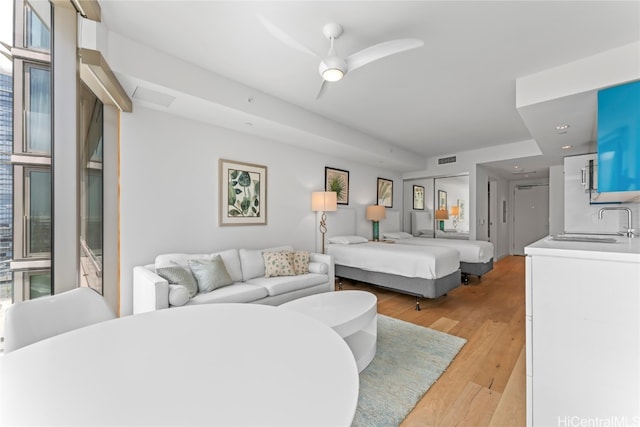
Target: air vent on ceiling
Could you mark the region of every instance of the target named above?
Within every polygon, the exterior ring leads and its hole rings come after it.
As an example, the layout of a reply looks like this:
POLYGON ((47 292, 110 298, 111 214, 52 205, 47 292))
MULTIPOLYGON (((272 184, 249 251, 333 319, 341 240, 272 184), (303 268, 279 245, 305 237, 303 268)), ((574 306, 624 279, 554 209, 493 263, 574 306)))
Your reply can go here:
POLYGON ((440 165, 444 164, 455 163, 456 161, 456 156, 449 156, 451 157, 446 157, 438 159, 438 164, 440 165))

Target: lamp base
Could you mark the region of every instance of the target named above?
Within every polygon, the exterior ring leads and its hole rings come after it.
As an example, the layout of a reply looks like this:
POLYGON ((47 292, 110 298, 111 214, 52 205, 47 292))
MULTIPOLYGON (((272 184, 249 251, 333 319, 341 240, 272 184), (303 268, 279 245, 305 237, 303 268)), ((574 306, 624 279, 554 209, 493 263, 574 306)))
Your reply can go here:
POLYGON ((375 241, 379 241, 379 222, 377 221, 373 221, 373 240, 375 241))

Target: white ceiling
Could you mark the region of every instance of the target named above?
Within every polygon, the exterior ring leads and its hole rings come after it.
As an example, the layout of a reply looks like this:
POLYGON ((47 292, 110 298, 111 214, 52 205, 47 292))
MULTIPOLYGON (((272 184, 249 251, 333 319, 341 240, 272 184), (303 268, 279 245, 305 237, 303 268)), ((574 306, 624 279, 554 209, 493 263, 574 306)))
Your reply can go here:
MULTIPOLYGON (((640 40, 640 3, 636 1, 358 1, 258 1, 110 1, 101 1, 103 21, 109 30, 287 102, 425 158, 544 137, 544 133, 528 128, 515 107, 515 83, 517 79, 640 40), (257 15, 262 15, 312 50, 326 53, 329 44, 320 31, 327 22, 339 22, 344 28, 344 34, 335 42, 338 54, 345 56, 377 43, 392 39, 410 37, 422 39, 425 46, 379 60, 351 72, 342 81, 330 84, 319 99, 314 99, 320 85, 317 60, 285 45, 270 34, 260 23, 257 15)), ((559 161, 556 154, 518 162, 542 176, 549 163, 559 161)), ((593 132, 581 133, 571 143, 584 152, 593 138, 593 132)), ((118 73, 127 88, 142 85, 140 78, 118 73)), ((587 122, 572 127, 593 130, 593 114, 587 114, 587 122)), ((513 162, 501 162, 492 166, 511 174, 513 162)), ((580 99, 590 105, 579 107, 595 111, 595 97, 580 99)), ((415 165, 408 165, 402 172, 415 170, 415 165)), ((563 109, 574 109, 576 105, 562 105, 563 109)), ((546 114, 557 115, 557 110, 546 114)))

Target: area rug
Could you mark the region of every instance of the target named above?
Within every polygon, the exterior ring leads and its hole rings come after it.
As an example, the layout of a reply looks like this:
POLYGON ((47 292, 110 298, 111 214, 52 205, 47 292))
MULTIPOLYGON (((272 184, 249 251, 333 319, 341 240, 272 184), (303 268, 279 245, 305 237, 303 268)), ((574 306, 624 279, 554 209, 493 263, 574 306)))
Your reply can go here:
POLYGON ((430 387, 443 373, 466 342, 465 339, 378 314, 377 348, 376 356, 368 367, 360 373, 360 393, 355 417, 352 427, 392 427, 400 424, 430 387))

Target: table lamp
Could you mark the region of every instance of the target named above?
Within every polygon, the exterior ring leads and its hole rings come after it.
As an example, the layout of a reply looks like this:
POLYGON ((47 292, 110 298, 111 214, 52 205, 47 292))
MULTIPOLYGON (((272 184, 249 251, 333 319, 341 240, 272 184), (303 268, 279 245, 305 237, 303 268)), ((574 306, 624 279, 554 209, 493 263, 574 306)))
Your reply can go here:
POLYGON ((459 206, 455 205, 451 207, 450 212, 450 216, 453 217, 452 224, 453 222, 453 227, 454 229, 457 228, 458 222, 459 210, 459 206))
POLYGON ((385 207, 380 205, 373 205, 367 207, 366 214, 366 219, 373 221, 373 240, 378 242, 379 238, 379 221, 386 218, 386 214, 385 207))
POLYGON ((439 228, 442 232, 445 229, 444 220, 448 220, 449 216, 448 211, 444 208, 436 210, 435 215, 435 219, 439 221, 439 228))
POLYGON ((319 229, 322 235, 322 253, 325 254, 325 234, 327 230, 326 225, 326 211, 337 211, 337 192, 312 192, 312 211, 317 212, 322 212, 319 229))

